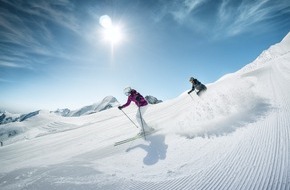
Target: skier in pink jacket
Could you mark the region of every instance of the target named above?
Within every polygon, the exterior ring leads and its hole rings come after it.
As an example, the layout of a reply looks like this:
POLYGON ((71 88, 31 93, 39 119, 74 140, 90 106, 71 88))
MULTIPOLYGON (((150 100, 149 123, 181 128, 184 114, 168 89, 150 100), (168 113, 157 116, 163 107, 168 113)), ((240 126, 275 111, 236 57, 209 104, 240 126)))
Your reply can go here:
POLYGON ((145 131, 145 134, 154 130, 153 128, 149 127, 143 118, 143 116, 146 111, 148 107, 148 103, 144 97, 139 93, 135 90, 130 87, 128 87, 124 89, 124 92, 127 97, 128 96, 127 102, 123 105, 118 107, 120 110, 128 106, 129 106, 132 101, 138 106, 139 110, 136 114, 136 118, 138 122, 141 129, 139 135, 143 135, 145 131), (142 127, 143 126, 144 131, 143 133, 142 127))

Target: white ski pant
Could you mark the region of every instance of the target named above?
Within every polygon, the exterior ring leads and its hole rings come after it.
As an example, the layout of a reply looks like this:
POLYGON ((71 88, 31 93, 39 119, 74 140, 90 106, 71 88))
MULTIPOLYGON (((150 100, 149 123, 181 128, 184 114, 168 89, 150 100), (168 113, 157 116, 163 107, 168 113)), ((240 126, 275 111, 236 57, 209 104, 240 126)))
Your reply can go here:
POLYGON ((148 107, 147 105, 145 106, 139 107, 137 112, 136 115, 136 119, 140 127, 140 132, 144 132, 142 130, 142 125, 143 127, 145 132, 148 131, 150 131, 150 129, 146 122, 145 121, 143 116, 145 113, 148 107))

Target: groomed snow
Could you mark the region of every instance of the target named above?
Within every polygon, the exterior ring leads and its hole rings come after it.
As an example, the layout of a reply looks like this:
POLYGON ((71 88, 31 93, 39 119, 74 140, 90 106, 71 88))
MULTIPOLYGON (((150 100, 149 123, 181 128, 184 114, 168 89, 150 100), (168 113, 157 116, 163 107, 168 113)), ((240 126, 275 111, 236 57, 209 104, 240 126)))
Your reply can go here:
MULTIPOLYGON (((24 130, 19 134, 4 141, 4 146, 0 148, 0 186, 1 190, 30 189, 40 189, 44 190, 59 189, 116 189, 120 190, 135 189, 233 189, 290 189, 290 65, 290 34, 282 42, 273 46, 261 54, 259 58, 235 73, 228 75, 209 85, 206 93, 199 97, 193 93, 191 97, 185 92, 176 98, 156 105, 150 105, 144 117, 148 123, 159 131, 144 140, 140 139, 117 147, 113 146, 114 142, 134 136, 139 131, 119 109, 113 108, 102 112, 80 117, 70 118, 58 116, 46 111, 41 111, 39 115, 22 122, 0 125, 1 129, 12 127, 24 130)), ((130 118, 135 119, 136 106, 132 105, 124 110, 130 118)))

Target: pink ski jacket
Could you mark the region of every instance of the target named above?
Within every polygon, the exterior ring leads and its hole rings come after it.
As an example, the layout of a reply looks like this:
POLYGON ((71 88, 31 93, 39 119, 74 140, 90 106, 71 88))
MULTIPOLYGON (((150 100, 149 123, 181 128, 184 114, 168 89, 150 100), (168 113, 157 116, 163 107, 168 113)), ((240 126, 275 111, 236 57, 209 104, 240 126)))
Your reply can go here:
POLYGON ((144 97, 136 91, 137 90, 132 89, 129 96, 128 95, 128 99, 127 102, 123 105, 120 107, 123 108, 129 106, 132 100, 138 107, 140 107, 148 105, 148 103, 144 97))

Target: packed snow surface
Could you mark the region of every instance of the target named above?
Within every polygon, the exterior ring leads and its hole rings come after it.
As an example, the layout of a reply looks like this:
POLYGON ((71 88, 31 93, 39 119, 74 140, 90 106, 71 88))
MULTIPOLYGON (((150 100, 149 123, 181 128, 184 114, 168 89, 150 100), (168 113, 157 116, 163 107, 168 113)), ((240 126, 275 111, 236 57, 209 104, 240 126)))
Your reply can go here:
MULTIPOLYGON (((119 109, 115 108, 93 114, 74 118, 62 117, 49 112, 42 111, 36 116, 27 120, 3 125, 1 129, 11 127, 25 130, 17 135, 9 137, 4 141, 4 146, 0 148, 0 189, 4 190, 27 189, 40 189, 44 190, 59 189, 104 189, 108 190, 147 189, 245 189, 290 189, 290 50, 289 35, 284 38, 282 42, 271 47, 262 53, 256 60, 235 73, 227 75, 214 83, 208 85, 208 89, 200 98, 193 92, 191 97, 185 92, 178 97, 155 105, 150 105, 144 117, 148 124, 158 131, 145 139, 139 139, 126 144, 114 147, 115 142, 134 136, 139 131, 119 109)), ((135 122, 136 106, 132 105, 124 110, 135 122)))

